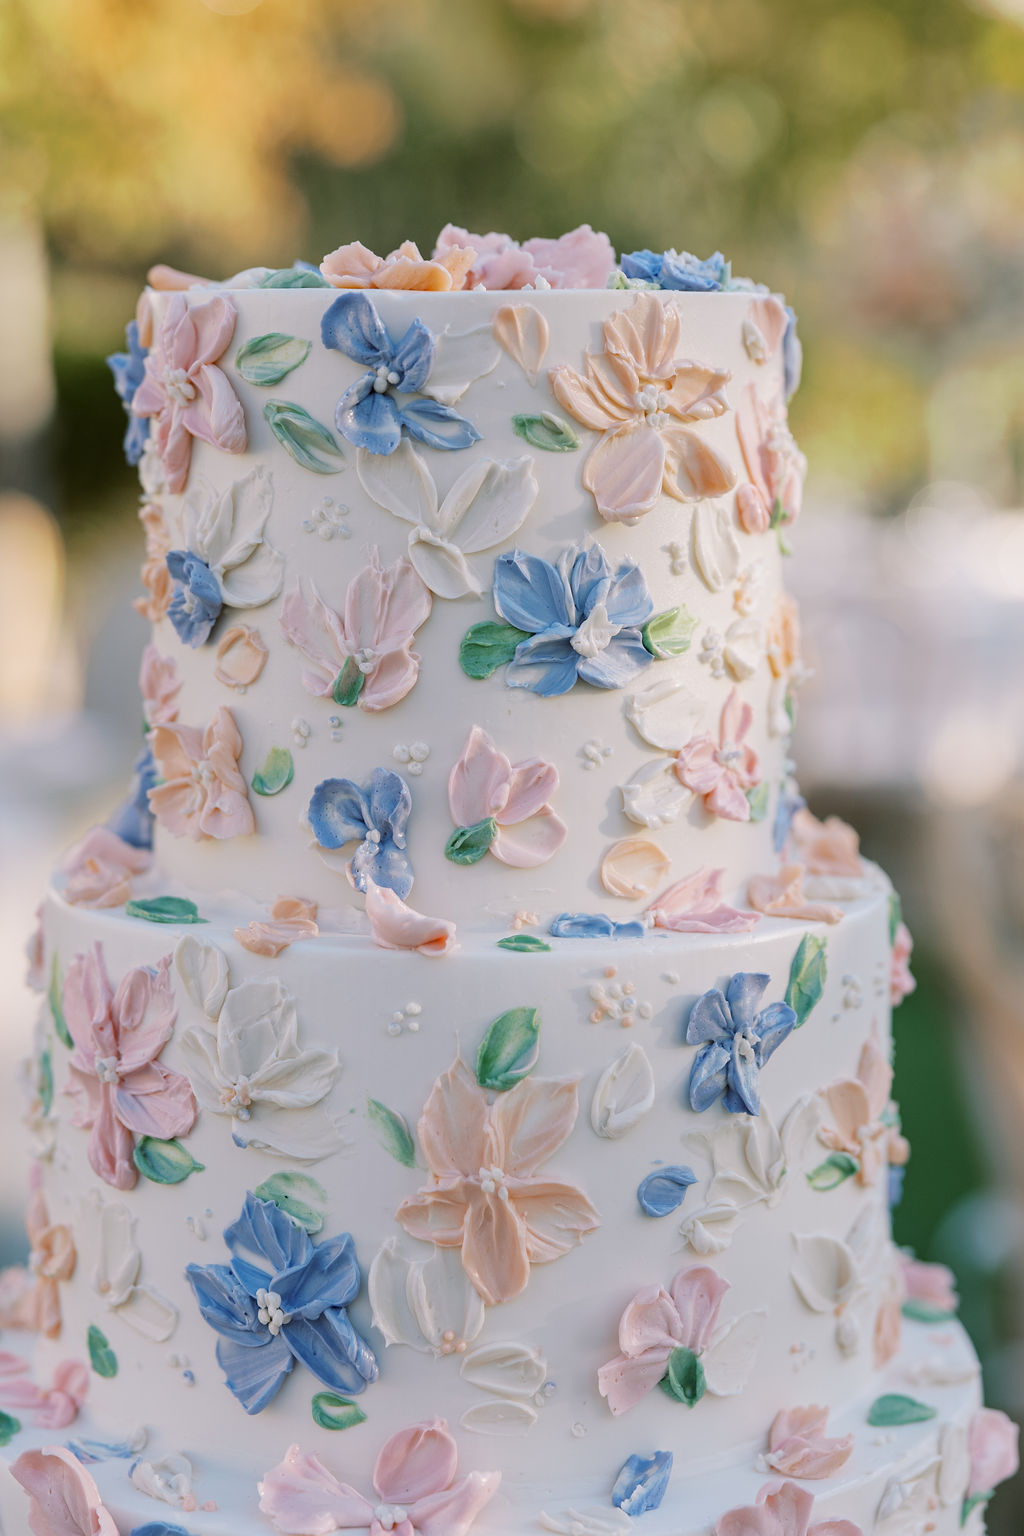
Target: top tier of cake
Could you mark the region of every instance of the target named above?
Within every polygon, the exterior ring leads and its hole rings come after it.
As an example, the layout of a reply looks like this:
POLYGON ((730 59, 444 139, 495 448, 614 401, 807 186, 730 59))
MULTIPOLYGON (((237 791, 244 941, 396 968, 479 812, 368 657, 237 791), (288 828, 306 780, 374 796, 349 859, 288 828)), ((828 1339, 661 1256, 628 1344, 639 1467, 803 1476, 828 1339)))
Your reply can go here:
POLYGON ((155 625, 141 677, 155 760, 158 864, 183 891, 241 893, 258 903, 300 894, 329 908, 361 909, 368 879, 425 912, 466 925, 507 925, 517 914, 602 913, 632 922, 665 890, 701 868, 722 870, 721 889, 741 896, 749 877, 777 869, 772 830, 783 798, 798 651, 795 613, 781 586, 786 524, 797 514, 803 463, 785 424, 789 318, 780 301, 758 291, 672 292, 637 286, 586 291, 436 292, 226 286, 144 294, 138 330, 149 350, 142 382, 125 390, 140 441, 148 549, 144 609, 155 625))

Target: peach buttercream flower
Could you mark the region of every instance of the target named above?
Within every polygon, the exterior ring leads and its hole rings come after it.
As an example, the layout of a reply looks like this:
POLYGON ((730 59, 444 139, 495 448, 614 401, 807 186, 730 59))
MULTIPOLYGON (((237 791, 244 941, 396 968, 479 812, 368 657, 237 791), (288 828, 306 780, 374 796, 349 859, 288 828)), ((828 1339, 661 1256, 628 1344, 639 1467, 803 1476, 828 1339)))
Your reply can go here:
POLYGON ((466 830, 490 821, 494 829, 487 851, 504 864, 519 868, 534 868, 550 860, 566 842, 567 827, 548 802, 560 783, 557 768, 542 759, 532 758, 513 765, 481 727, 472 726, 462 753, 450 773, 448 790, 450 812, 456 827, 466 830))
POLYGON ((913 940, 910 932, 905 923, 901 921, 897 925, 892 948, 890 982, 890 994, 892 1006, 896 1006, 916 989, 917 982, 910 970, 909 962, 913 951, 913 940))
POLYGON ((770 403, 764 401, 753 384, 748 384, 742 392, 736 412, 737 433, 750 480, 737 491, 737 508, 741 525, 747 533, 762 533, 773 525, 785 525, 796 521, 801 508, 803 483, 808 461, 797 447, 788 427, 785 402, 780 392, 770 403))
POLYGON ((131 898, 133 876, 145 872, 151 865, 151 855, 149 850, 133 846, 125 841, 108 827, 98 826, 91 829, 66 857, 62 866, 68 878, 63 893, 65 900, 71 904, 93 909, 121 906, 131 898))
POLYGON ((602 435, 584 464, 582 480, 605 520, 634 524, 655 506, 662 493, 684 502, 724 494, 735 482, 735 471, 687 424, 719 417, 729 408, 724 393, 728 372, 679 358, 682 325, 676 307, 651 293, 641 293, 632 308, 617 312, 603 324, 604 352, 587 355, 584 374, 562 364, 549 372, 554 397, 583 425, 602 435))
POLYGON ((257 629, 248 625, 241 624, 232 626, 224 632, 217 646, 217 665, 213 674, 218 681, 241 692, 258 680, 265 666, 268 654, 267 647, 257 629))
POLYGON ((739 821, 750 821, 750 805, 745 792, 759 783, 761 776, 759 760, 755 750, 744 742, 753 723, 753 709, 749 703, 740 701, 738 690, 733 687, 722 709, 718 743, 707 733, 697 736, 680 749, 676 757, 675 772, 681 783, 703 799, 708 812, 721 818, 739 821))
POLYGON ((317 917, 318 907, 316 902, 299 897, 279 897, 272 906, 269 921, 251 921, 247 927, 236 927, 233 936, 240 945, 253 954, 274 958, 292 943, 304 938, 318 937, 319 931, 317 917))
POLYGON ((206 730, 179 724, 159 726, 151 733, 152 751, 163 781, 149 791, 149 806, 163 826, 176 835, 187 835, 197 841, 206 838, 223 839, 253 833, 256 824, 248 797, 248 785, 238 766, 243 743, 230 710, 221 705, 206 730))
POLYGON ((442 957, 455 948, 456 928, 453 922, 419 913, 407 905, 394 890, 376 884, 373 880, 367 879, 365 892, 366 910, 373 942, 383 948, 395 950, 414 950, 429 957, 442 957))
POLYGON ((859 853, 859 836, 855 830, 835 815, 821 821, 804 807, 795 812, 791 826, 791 834, 799 861, 812 876, 859 878, 864 875, 864 865, 859 853))
POLYGON ((891 1107, 890 1093, 893 1071, 878 1042, 877 1034, 873 1033, 861 1050, 856 1077, 835 1081, 822 1090, 821 1095, 831 1120, 819 1129, 819 1138, 828 1148, 854 1156, 859 1162, 858 1180, 864 1185, 873 1184, 880 1172, 889 1165, 903 1166, 909 1159, 909 1144, 894 1126, 883 1121, 883 1116, 891 1107))
POLYGON ((766 1484, 758 1492, 755 1505, 734 1508, 719 1518, 714 1527, 713 1536, 864 1536, 861 1526, 842 1518, 831 1518, 811 1524, 815 1499, 811 1493, 792 1482, 766 1484))
POLYGON ((539 1168, 568 1139, 578 1116, 577 1081, 526 1078, 491 1102, 459 1056, 450 1069, 437 1080, 418 1123, 418 1135, 433 1182, 401 1204, 395 1216, 411 1237, 443 1247, 460 1247, 464 1270, 487 1305, 495 1305, 517 1296, 526 1288, 532 1264, 549 1262, 566 1254, 600 1223, 596 1210, 578 1187, 540 1175, 539 1168))
POLYGON ((32 1164, 25 1224, 30 1246, 28 1266, 9 1269, 0 1274, 0 1326, 34 1332, 51 1339, 58 1338, 62 1327, 59 1283, 71 1279, 76 1265, 76 1251, 70 1226, 50 1221, 39 1164, 32 1164))
POLYGON ((830 903, 813 901, 804 896, 803 883, 805 871, 800 864, 786 864, 781 867, 777 875, 754 875, 747 884, 747 899, 751 906, 765 915, 811 922, 838 923, 842 917, 842 908, 830 903))
POLYGON ((55 1367, 52 1387, 40 1387, 30 1372, 29 1362, 14 1354, 0 1351, 0 1404, 3 1408, 32 1413, 35 1426, 48 1429, 62 1429, 73 1423, 88 1392, 89 1370, 83 1363, 71 1360, 62 1361, 55 1367))
POLYGON ((828 1416, 828 1408, 812 1406, 781 1410, 773 1421, 769 1435, 768 1465, 783 1476, 811 1480, 831 1477, 847 1463, 853 1451, 854 1439, 852 1433, 840 1438, 828 1438, 825 1433, 828 1416))
POLYGON ((177 718, 177 696, 180 691, 181 683, 174 658, 162 655, 153 643, 149 643, 144 649, 140 668, 139 683, 143 701, 143 711, 147 724, 151 727, 173 723, 177 718))
POLYGON ((171 548, 171 538, 167 529, 162 508, 155 503, 147 503, 140 508, 139 517, 145 533, 145 557, 141 570, 141 579, 148 595, 134 600, 134 608, 145 618, 155 624, 165 616, 174 594, 174 585, 166 563, 166 557, 171 548))
POLYGON ((324 257, 320 265, 321 273, 333 287, 344 289, 397 289, 415 291, 443 291, 460 290, 467 286, 467 276, 476 258, 476 251, 462 246, 452 245, 432 258, 424 258, 415 243, 407 240, 383 259, 357 241, 340 247, 324 257))

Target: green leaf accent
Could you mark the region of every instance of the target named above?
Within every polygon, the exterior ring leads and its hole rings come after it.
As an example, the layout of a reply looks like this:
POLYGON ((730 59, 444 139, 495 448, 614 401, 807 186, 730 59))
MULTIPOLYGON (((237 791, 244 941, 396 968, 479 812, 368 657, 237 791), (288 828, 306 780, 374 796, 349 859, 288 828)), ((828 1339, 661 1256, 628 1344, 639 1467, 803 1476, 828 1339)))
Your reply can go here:
POLYGON ((889 895, 889 938, 890 946, 895 944, 897 931, 902 921, 902 907, 900 895, 894 889, 889 895))
POLYGON ((49 1115, 52 1109, 54 1094, 54 1082, 51 1052, 46 1048, 40 1054, 38 1062, 37 1087, 40 1102, 44 1115, 49 1115))
POLYGON ((483 859, 490 848, 497 834, 497 822, 492 818, 487 818, 471 826, 458 828, 449 838, 445 848, 445 856, 453 863, 466 866, 474 864, 483 859))
POLYGON ((62 995, 63 981, 60 970, 58 953, 54 952, 51 963, 50 980, 48 992, 48 1003, 52 1014, 57 1035, 66 1048, 73 1049, 74 1043, 67 1025, 62 1006, 62 995))
POLYGON ((543 451, 566 452, 579 450, 581 440, 571 426, 556 414, 546 411, 536 415, 518 414, 513 417, 513 428, 515 433, 535 448, 543 451))
POLYGON ((277 440, 300 466, 320 475, 334 475, 344 467, 344 456, 330 431, 296 403, 282 400, 269 400, 264 407, 264 417, 277 440))
POLYGON ((780 498, 776 497, 772 509, 769 526, 772 531, 782 527, 785 516, 785 511, 780 498))
POLYGON ((791 730, 795 729, 797 714, 797 701, 795 693, 792 689, 787 687, 784 699, 784 709, 791 730))
POLYGON ((755 823, 763 821, 768 814, 770 795, 769 784, 763 782, 745 792, 750 809, 750 822, 755 823))
POLYGON ((366 1421, 367 1415, 353 1402, 330 1392, 323 1391, 316 1394, 312 1400, 312 1416, 315 1423, 321 1428, 334 1431, 348 1429, 366 1421))
POLYGON ((789 557, 793 554, 793 550, 787 538, 785 528, 781 527, 777 530, 777 535, 778 547, 781 555, 785 557, 789 557))
POLYGON ((269 289, 317 288, 327 288, 331 286, 318 271, 301 268, 286 268, 273 271, 260 282, 260 288, 269 289))
POLYGON ((679 605, 651 618, 642 629, 643 644, 649 653, 659 659, 671 658, 682 654, 689 649, 698 621, 689 611, 685 605, 679 605))
POLYGON ((827 973, 826 942, 824 938, 807 933, 802 940, 793 958, 785 998, 786 1003, 793 1008, 797 1016, 797 1027, 802 1026, 822 996, 827 973))
POLYGON ((491 1024, 479 1048, 476 1067, 478 1080, 482 1087, 498 1092, 508 1091, 530 1074, 536 1064, 539 1047, 540 1022, 536 1008, 515 1008, 504 1013, 491 1024))
POLYGON ((379 1141, 393 1158, 405 1167, 412 1168, 416 1165, 415 1144, 407 1123, 403 1117, 376 1099, 368 1099, 368 1115, 377 1129, 379 1141))
POLYGON ((827 1159, 806 1175, 808 1182, 813 1189, 820 1192, 831 1191, 859 1172, 860 1166, 858 1159, 848 1154, 836 1152, 830 1155, 827 1159))
POLYGON ((897 1427, 929 1421, 937 1416, 938 1409, 903 1394, 886 1394, 876 1399, 869 1411, 867 1419, 868 1424, 873 1427, 897 1427))
POLYGON ((469 628, 460 644, 459 659, 462 669, 469 677, 479 680, 488 678, 497 670, 511 661, 519 644, 528 637, 528 633, 519 630, 512 626, 492 621, 486 621, 469 628))
POLYGON ((269 752, 262 768, 253 775, 251 786, 254 792, 262 796, 272 796, 278 794, 290 784, 294 776, 294 761, 290 749, 275 746, 269 752))
POLYGON ((688 1348, 679 1347, 674 1349, 669 1357, 667 1373, 660 1381, 660 1386, 668 1396, 692 1408, 705 1396, 706 1386, 704 1369, 697 1355, 688 1348))
POLYGON ((962 1504, 960 1520, 961 1527, 965 1526, 970 1515, 976 1507, 987 1504, 994 1496, 995 1490, 989 1490, 965 1498, 962 1504))
POLYGON ((354 658, 348 657, 335 681, 332 692, 332 697, 337 704, 346 707, 355 706, 365 683, 366 676, 360 669, 354 658))
POLYGON ((327 1192, 319 1182, 307 1174, 295 1171, 281 1171, 272 1175, 257 1187, 253 1192, 256 1197, 273 1203, 312 1236, 320 1232, 324 1224, 324 1213, 327 1202, 327 1192))
POLYGON ((956 1315, 956 1309, 941 1309, 930 1306, 919 1300, 908 1299, 902 1305, 902 1315, 908 1319, 930 1325, 935 1325, 948 1322, 956 1315))
POLYGON ((197 905, 192 900, 171 896, 137 900, 133 899, 127 902, 125 908, 126 915, 159 924, 201 924, 207 921, 199 915, 197 905))
POLYGON ((278 384, 305 361, 312 348, 312 342, 280 332, 271 332, 254 338, 241 347, 235 358, 235 366, 241 377, 251 384, 266 387, 278 384))
POLYGON ((20 1433, 22 1426, 20 1421, 4 1411, 0 1411, 0 1447, 5 1447, 9 1445, 16 1434, 20 1433))
POLYGON ((92 1368, 101 1378, 113 1379, 118 1374, 118 1360, 104 1333, 96 1325, 90 1325, 87 1336, 88 1351, 92 1368))
POLYGON ((133 1149, 133 1160, 138 1170, 150 1181, 163 1185, 174 1185, 182 1183, 194 1172, 204 1171, 205 1166, 194 1159, 189 1151, 176 1139, 166 1141, 143 1135, 133 1149))
POLYGON ((534 953, 539 952, 550 952, 551 945, 535 935, 527 934, 517 934, 508 936, 497 941, 497 946, 510 951, 534 953))

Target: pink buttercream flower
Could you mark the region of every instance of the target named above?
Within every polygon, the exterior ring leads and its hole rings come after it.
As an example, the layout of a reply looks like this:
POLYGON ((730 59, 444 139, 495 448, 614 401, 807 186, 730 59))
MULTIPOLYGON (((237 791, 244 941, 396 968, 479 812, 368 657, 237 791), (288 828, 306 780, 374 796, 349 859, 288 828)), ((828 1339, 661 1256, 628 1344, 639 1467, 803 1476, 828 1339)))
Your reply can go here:
POLYGON ((896 928, 891 957, 890 992, 892 1007, 898 1006, 906 996, 910 995, 916 988, 917 983, 910 970, 909 962, 913 949, 913 940, 910 932, 905 923, 901 921, 896 928))
POLYGON ((89 1370, 83 1363, 69 1360, 61 1362, 55 1369, 52 1388, 41 1388, 31 1376, 29 1362, 9 1352, 1 1352, 0 1357, 0 1407, 32 1413, 35 1426, 48 1429, 63 1429, 73 1422, 87 1395, 89 1384, 89 1370))
POLYGON ((825 1433, 828 1416, 828 1408, 812 1406, 781 1410, 773 1421, 769 1434, 768 1466, 785 1477, 815 1480, 831 1477, 847 1463, 854 1448, 854 1436, 850 1434, 840 1438, 828 1438, 825 1433))
POLYGON ((735 1508, 719 1518, 714 1527, 714 1536, 863 1536, 862 1527, 846 1519, 829 1519, 811 1524, 815 1496, 792 1482, 766 1484, 758 1492, 755 1505, 735 1508))
POLYGON ((494 291, 532 287, 604 289, 615 266, 615 254, 607 235, 593 231, 589 225, 584 225, 556 239, 534 238, 520 244, 506 234, 494 232, 479 236, 450 224, 439 233, 434 252, 434 260, 444 260, 450 253, 471 247, 473 258, 466 286, 494 291))
POLYGON ((733 687, 722 709, 718 743, 707 733, 698 736, 681 748, 676 757, 675 772, 681 783, 703 799, 706 810, 715 816, 737 821, 750 821, 750 805, 745 792, 760 783, 761 775, 759 759, 753 748, 744 743, 753 722, 753 709, 749 703, 740 701, 738 690, 733 687))
POLYGON ((487 851, 508 866, 531 869, 549 861, 565 842, 568 829, 548 803, 560 780, 555 766, 536 757, 514 764, 496 748, 490 736, 478 726, 472 726, 462 754, 450 773, 448 790, 451 818, 458 828, 469 828, 491 819, 497 828, 487 851))
POLYGON ((94 909, 122 906, 132 895, 132 876, 145 872, 151 864, 151 853, 128 843, 107 827, 93 827, 68 853, 62 866, 68 878, 63 894, 68 903, 94 909))
POLYGON ((276 901, 271 909, 269 921, 252 921, 245 927, 235 927, 234 934, 235 941, 251 953, 267 957, 275 957, 291 944, 301 939, 317 937, 319 933, 317 918, 317 903, 300 897, 280 897, 276 901))
POLYGON ((968 1428, 968 1446, 971 1468, 967 1492, 968 1499, 988 1493, 1000 1483, 1013 1476, 1019 1469, 1019 1427, 1000 1410, 982 1408, 973 1417, 968 1428))
POLYGON ((856 1078, 839 1080, 823 1088, 821 1096, 831 1121, 820 1128, 818 1134, 823 1144, 833 1150, 846 1153, 856 1158, 859 1164, 858 1180, 865 1185, 871 1185, 888 1165, 903 1166, 909 1158, 909 1144, 893 1125, 884 1123, 882 1117, 891 1108, 890 1091, 893 1075, 892 1069, 880 1047, 876 1034, 872 1034, 861 1050, 856 1078))
POLYGON ((39 1165, 34 1163, 30 1172, 29 1193, 25 1222, 30 1248, 29 1264, 5 1270, 0 1277, 0 1327, 36 1332, 52 1340, 60 1335, 62 1323, 59 1284, 72 1278, 76 1263, 76 1251, 70 1226, 50 1222, 39 1165))
POLYGON ((474 1472, 457 1479, 458 1448, 444 1420, 434 1418, 393 1435, 380 1450, 373 1472, 374 1497, 367 1498, 336 1478, 312 1454, 304 1454, 293 1444, 280 1464, 272 1469, 259 1484, 260 1509, 285 1536, 326 1536, 338 1530, 358 1531, 370 1536, 465 1536, 494 1494, 502 1478, 499 1472, 474 1472))
POLYGON ((25 955, 28 962, 25 983, 32 991, 43 992, 46 985, 45 968, 45 938, 43 926, 43 908, 41 904, 35 911, 35 925, 25 947, 25 955))
POLYGON ((233 339, 237 316, 234 304, 223 295, 190 305, 183 293, 175 293, 166 305, 154 343, 146 358, 144 378, 131 403, 136 416, 156 418, 152 429, 170 492, 183 492, 188 478, 193 437, 232 454, 244 453, 248 443, 243 409, 226 374, 216 365, 233 339))
POLYGON ((401 559, 387 569, 381 564, 378 551, 373 549, 369 564, 348 584, 343 615, 326 604, 313 584, 300 579, 284 600, 279 621, 286 638, 311 663, 302 675, 303 686, 312 694, 358 705, 367 712, 378 712, 394 706, 412 690, 419 676, 420 657, 411 649, 415 634, 431 613, 431 593, 407 559, 401 559))
POLYGON ((422 291, 443 291, 460 290, 467 286, 467 278, 476 256, 474 249, 452 244, 431 259, 425 259, 413 242, 407 241, 383 259, 357 241, 340 247, 324 257, 319 270, 332 286, 344 289, 396 289, 422 291))
POLYGON ((455 948, 456 926, 451 921, 424 915, 411 908, 390 888, 383 887, 368 879, 365 896, 365 908, 374 942, 381 947, 394 950, 414 950, 429 957, 442 957, 455 948))
POLYGON ((207 838, 223 839, 253 833, 256 824, 248 795, 248 785, 238 766, 243 743, 230 710, 222 705, 205 731, 181 724, 157 726, 151 734, 152 751, 163 781, 149 791, 149 806, 163 826, 176 835, 187 835, 197 841, 207 838))
POLYGON ((141 579, 148 596, 134 600, 134 607, 143 617, 155 624, 166 615, 174 594, 174 585, 166 563, 166 557, 172 546, 161 506, 147 503, 138 513, 145 532, 145 557, 141 570, 141 579))
POLYGON ((797 852, 797 862, 803 865, 809 874, 816 876, 847 878, 861 878, 864 873, 864 865, 859 853, 859 836, 855 830, 835 815, 821 821, 805 808, 801 808, 794 816, 791 826, 791 836, 797 852))
POLYGON ((830 903, 813 901, 806 897, 803 890, 804 868, 798 864, 787 864, 782 866, 776 875, 756 875, 748 881, 747 898, 751 906, 765 915, 811 922, 838 923, 842 917, 842 908, 830 903))
POLYGON ((173 1033, 176 1013, 168 972, 171 956, 164 956, 155 970, 139 967, 128 972, 114 993, 107 975, 100 943, 87 953, 77 955, 67 970, 63 994, 65 1018, 76 1048, 70 1060, 70 1082, 67 1090, 78 1102, 73 1124, 91 1130, 87 1156, 96 1175, 122 1191, 133 1188, 139 1175, 133 1160, 135 1135, 169 1140, 191 1131, 198 1110, 188 1080, 156 1060, 173 1033))
POLYGON ((761 920, 757 913, 735 909, 724 902, 722 895, 723 870, 702 868, 669 887, 652 903, 647 912, 655 927, 675 932, 706 933, 728 933, 749 931, 761 920))
POLYGON ((603 323, 604 353, 588 354, 583 375, 563 364, 550 371, 551 388, 558 402, 585 426, 602 435, 584 464, 582 480, 605 520, 634 524, 654 507, 662 493, 684 502, 724 494, 735 482, 734 470, 687 424, 719 417, 729 408, 723 391, 730 374, 677 357, 682 339, 681 319, 673 304, 652 293, 640 293, 631 309, 619 311, 603 323))
POLYGON ((785 402, 780 392, 769 405, 763 400, 753 384, 748 384, 742 392, 736 412, 737 433, 750 480, 737 491, 737 508, 741 525, 748 533, 764 533, 773 523, 777 526, 795 522, 801 509, 803 484, 807 466, 806 458, 799 450, 788 428, 785 402))
POLYGON ((115 1521, 103 1505, 95 1482, 85 1466, 64 1446, 52 1446, 22 1453, 10 1467, 11 1474, 30 1497, 28 1524, 35 1536, 119 1536, 115 1521))
POLYGON ((149 727, 171 724, 177 719, 177 696, 180 691, 181 683, 174 658, 162 655, 154 644, 150 643, 144 649, 140 669, 139 684, 143 702, 144 716, 149 727))
POLYGON ((955 1278, 951 1270, 941 1264, 918 1261, 909 1253, 901 1252, 899 1256, 905 1299, 937 1314, 951 1316, 959 1309, 955 1278))
POLYGON ((598 1225, 598 1214, 578 1187, 542 1176, 539 1167, 563 1144, 572 1130, 578 1114, 577 1080, 524 1079, 491 1103, 459 1056, 450 1069, 437 1080, 418 1123, 419 1139, 433 1182, 402 1204, 395 1217, 412 1237, 443 1247, 460 1247, 464 1270, 487 1305, 495 1305, 519 1295, 528 1283, 531 1264, 549 1262, 565 1254, 598 1225))

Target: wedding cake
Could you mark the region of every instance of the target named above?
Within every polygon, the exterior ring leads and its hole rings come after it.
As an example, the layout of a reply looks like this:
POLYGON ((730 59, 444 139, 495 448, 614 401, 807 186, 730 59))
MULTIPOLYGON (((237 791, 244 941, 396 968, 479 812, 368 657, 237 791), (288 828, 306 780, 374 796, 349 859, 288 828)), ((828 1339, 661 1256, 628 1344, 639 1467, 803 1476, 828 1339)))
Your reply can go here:
POLYGON ((806 465, 786 425, 801 360, 792 311, 721 259, 642 251, 621 258, 590 228, 524 243, 447 228, 428 259, 409 243, 385 258, 352 243, 313 267, 249 270, 220 285, 156 267, 113 369, 142 486, 143 740, 128 801, 70 852, 45 899, 31 965, 42 999, 30 1077, 29 1266, 1 1277, 0 1508, 6 1536, 321 1536, 339 1530, 405 1536, 610 1536, 913 1536, 983 1530, 985 1500, 1016 1464, 1016 1428, 981 1404, 977 1360, 959 1324, 951 1275, 896 1251, 888 1222, 908 1153, 891 1093, 891 1007, 913 986, 898 901, 849 828, 803 807, 789 750, 801 665, 798 614, 783 585, 806 465))

